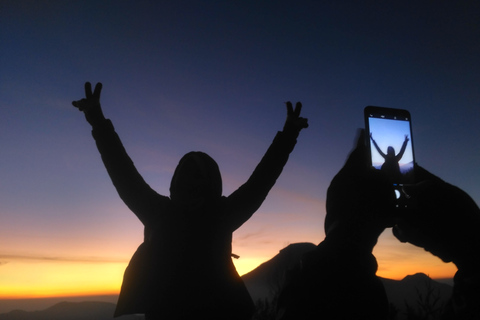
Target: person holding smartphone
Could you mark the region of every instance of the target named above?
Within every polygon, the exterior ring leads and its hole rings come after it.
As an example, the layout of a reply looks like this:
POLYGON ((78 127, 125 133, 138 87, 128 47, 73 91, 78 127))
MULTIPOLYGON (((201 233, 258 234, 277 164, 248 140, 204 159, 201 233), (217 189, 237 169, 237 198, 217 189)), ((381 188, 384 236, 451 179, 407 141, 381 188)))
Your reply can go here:
POLYGON ((388 318, 388 302, 385 290, 380 280, 376 277, 377 263, 372 251, 380 235, 386 228, 394 225, 395 205, 396 200, 393 186, 387 174, 370 166, 367 148, 365 144, 365 131, 361 130, 359 135, 356 147, 350 155, 342 169, 338 172, 331 182, 327 192, 326 215, 324 225, 326 237, 315 249, 305 254, 296 268, 288 272, 285 285, 279 297, 277 320, 316 319, 356 319, 383 320, 388 318))
POLYGON ((125 272, 115 316, 138 313, 145 313, 146 320, 159 319, 250 319, 254 308, 252 300, 232 261, 232 233, 251 217, 260 206, 281 173, 295 145, 300 131, 308 126, 307 119, 300 117, 301 104, 297 103, 294 110, 291 103, 287 101, 287 117, 283 130, 276 135, 272 143, 248 180, 229 196, 222 196, 222 182, 218 165, 210 156, 201 152, 190 152, 181 159, 173 175, 170 187, 170 197, 158 194, 143 179, 125 150, 110 120, 104 117, 100 103, 101 83, 97 84, 93 92, 89 82, 85 84, 86 98, 71 103, 85 114, 86 119, 92 126, 92 133, 106 169, 120 197, 145 226, 144 240, 133 256, 125 272))
POLYGON ((393 227, 393 233, 401 242, 407 242, 423 248, 446 262, 452 262, 459 268, 454 278, 453 294, 442 314, 441 320, 455 320, 480 319, 480 232, 480 209, 470 196, 459 188, 445 182, 421 167, 415 166, 417 183, 402 187, 411 200, 408 210, 397 210, 396 202, 390 177, 380 170, 373 169, 369 164, 369 153, 364 140, 365 133, 363 129, 356 147, 343 167, 333 179, 327 193, 325 228, 326 237, 314 250, 305 254, 296 268, 288 273, 287 281, 279 297, 278 320, 303 319, 358 319, 381 320, 388 319, 389 305, 383 285, 376 275, 377 263, 372 251, 381 233, 388 227, 393 227))

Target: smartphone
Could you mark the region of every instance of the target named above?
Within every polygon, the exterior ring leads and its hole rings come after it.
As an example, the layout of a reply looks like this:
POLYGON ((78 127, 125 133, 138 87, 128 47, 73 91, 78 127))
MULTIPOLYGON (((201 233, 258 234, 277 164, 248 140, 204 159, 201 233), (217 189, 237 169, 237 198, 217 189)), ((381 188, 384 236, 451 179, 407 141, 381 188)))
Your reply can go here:
POLYGON ((415 174, 414 170, 415 164, 411 118, 409 111, 402 109, 397 109, 374 106, 367 106, 364 110, 364 114, 366 130, 367 146, 369 150, 369 160, 371 166, 386 173, 393 184, 397 201, 397 207, 408 208, 408 195, 403 192, 403 186, 415 183, 415 174))

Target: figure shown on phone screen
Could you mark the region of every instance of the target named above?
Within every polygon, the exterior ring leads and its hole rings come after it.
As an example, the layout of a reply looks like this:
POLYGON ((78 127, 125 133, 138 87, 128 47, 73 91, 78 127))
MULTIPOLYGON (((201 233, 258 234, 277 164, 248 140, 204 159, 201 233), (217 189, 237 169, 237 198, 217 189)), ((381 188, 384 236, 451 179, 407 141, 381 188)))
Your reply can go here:
POLYGON ((399 162, 402 158, 409 140, 408 135, 405 135, 405 139, 401 148, 400 152, 396 155, 395 150, 391 145, 387 149, 387 154, 383 153, 373 138, 370 132, 370 137, 375 147, 378 152, 385 160, 382 166, 381 165, 381 170, 385 172, 392 178, 394 182, 402 182, 402 174, 400 170, 399 162))

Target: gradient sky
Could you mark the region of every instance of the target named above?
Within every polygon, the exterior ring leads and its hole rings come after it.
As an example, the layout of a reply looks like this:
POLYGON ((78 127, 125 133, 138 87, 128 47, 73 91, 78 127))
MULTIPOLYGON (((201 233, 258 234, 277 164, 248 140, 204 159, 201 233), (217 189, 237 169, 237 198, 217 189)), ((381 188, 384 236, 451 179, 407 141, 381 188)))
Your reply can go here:
MULTIPOLYGON (((340 169, 353 146, 357 128, 363 127, 363 106, 371 105, 408 109, 411 113, 417 163, 464 190, 480 203, 480 89, 480 49, 479 2, 473 1, 396 1, 252 1, 29 1, 1 0, 0 5, 0 147, 0 298, 110 293, 119 291, 124 268, 144 235, 142 225, 120 200, 106 173, 83 115, 71 106, 71 101, 82 98, 84 81, 104 83, 101 99, 105 115, 112 120, 125 146, 145 180, 160 193, 167 195, 171 177, 180 157, 191 149, 209 153, 220 165, 226 196, 247 180, 287 116, 284 101, 303 101, 303 115, 309 119, 310 127, 303 131, 283 173, 260 210, 234 234, 233 252, 241 256, 235 263, 240 274, 246 273, 290 243, 303 242, 319 243, 324 237, 325 195, 331 179, 340 169)), ((435 278, 452 277, 456 268, 411 245, 399 243, 386 229, 375 250, 379 265, 379 275, 396 279, 421 271, 435 278)))

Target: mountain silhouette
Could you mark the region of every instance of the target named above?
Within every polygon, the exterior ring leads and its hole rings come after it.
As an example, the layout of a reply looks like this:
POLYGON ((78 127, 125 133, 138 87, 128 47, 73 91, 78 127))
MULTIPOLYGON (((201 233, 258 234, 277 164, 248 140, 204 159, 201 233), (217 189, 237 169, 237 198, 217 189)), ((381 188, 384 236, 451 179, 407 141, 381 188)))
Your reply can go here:
MULTIPOLYGON (((384 285, 390 304, 394 306, 398 311, 397 318, 399 320, 406 319, 407 313, 407 306, 414 309, 420 308, 419 301, 428 299, 430 304, 436 299, 436 306, 439 306, 450 298, 452 293, 453 287, 447 284, 438 282, 432 279, 423 273, 416 274, 407 276, 401 280, 395 280, 384 278, 380 278, 384 285)), ((283 276, 287 270, 297 263, 303 254, 317 247, 311 243, 296 243, 290 245, 283 249, 274 257, 242 277, 254 301, 263 300, 267 300, 272 301, 275 295, 280 289, 283 282, 283 276)))
POLYGON ((439 308, 449 300, 452 294, 453 288, 452 286, 447 284, 438 282, 432 279, 423 273, 419 273, 407 276, 401 280, 391 280, 393 279, 380 278, 383 283, 390 303, 399 310, 398 320, 406 319, 407 308, 411 308, 415 310, 419 308, 422 303, 425 304, 427 303, 433 306, 435 302, 435 308, 439 308))
POLYGON ((260 299, 271 299, 280 289, 283 284, 284 276, 285 272, 296 264, 300 259, 303 254, 314 249, 316 245, 309 243, 295 243, 290 245, 279 251, 279 253, 271 259, 263 263, 250 272, 242 276, 242 278, 253 300, 256 301, 260 299))

